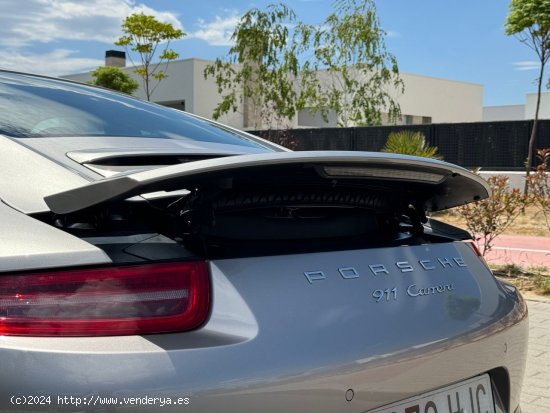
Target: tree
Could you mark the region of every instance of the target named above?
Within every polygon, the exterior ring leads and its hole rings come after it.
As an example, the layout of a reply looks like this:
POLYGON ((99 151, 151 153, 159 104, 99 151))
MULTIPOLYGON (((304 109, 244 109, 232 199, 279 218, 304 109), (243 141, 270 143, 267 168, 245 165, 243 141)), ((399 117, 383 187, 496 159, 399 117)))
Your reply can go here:
POLYGON ((125 18, 122 24, 122 30, 124 34, 114 43, 125 48, 132 63, 134 64, 128 49, 139 54, 141 62, 141 67, 136 67, 135 72, 143 79, 144 90, 148 101, 161 80, 167 77, 166 71, 169 62, 178 58, 179 54, 169 48, 170 41, 180 39, 186 35, 182 30, 174 28, 171 23, 164 23, 156 20, 154 16, 150 16, 146 15, 142 13, 135 13, 125 18), (163 50, 158 57, 159 61, 154 65, 152 62, 159 47, 163 50), (151 79, 157 79, 157 84, 151 88, 151 79))
POLYGON ((403 93, 403 84, 400 79, 396 58, 386 50, 384 39, 385 33, 380 27, 373 0, 338 0, 335 4, 335 10, 315 32, 313 39, 313 50, 315 50, 315 69, 320 70, 321 85, 320 92, 312 106, 314 111, 320 111, 327 121, 328 110, 332 110, 336 113, 338 126, 379 124, 381 120, 381 111, 387 111, 390 120, 397 118, 400 114, 399 104, 390 95, 392 89, 399 93, 403 93))
POLYGON ((491 249, 495 238, 506 230, 524 210, 527 202, 526 196, 522 194, 520 190, 516 188, 510 190, 508 183, 508 177, 501 175, 496 175, 488 178, 488 183, 491 190, 491 196, 485 199, 457 207, 457 211, 460 216, 464 218, 467 227, 474 237, 480 248, 483 256, 491 249))
POLYGON ((215 109, 212 117, 217 118, 231 111, 236 112, 241 103, 249 127, 260 128, 266 125, 271 128, 275 121, 292 120, 298 111, 307 107, 313 112, 320 112, 326 122, 331 111, 336 113, 339 126, 347 126, 351 123, 360 125, 381 123, 381 111, 386 111, 391 119, 399 115, 399 106, 391 96, 392 92, 403 92, 403 84, 400 79, 395 57, 387 52, 384 43, 384 32, 380 29, 373 0, 337 0, 336 11, 327 18, 323 24, 316 26, 308 25, 298 21, 293 11, 284 4, 270 5, 265 10, 251 9, 241 19, 232 36, 235 45, 230 49, 228 60, 218 59, 206 68, 204 75, 214 77, 222 100, 215 109))
POLYGON ((530 190, 528 199, 530 204, 536 208, 538 212, 543 214, 547 228, 550 230, 550 187, 549 168, 548 164, 550 161, 550 148, 536 150, 540 162, 535 171, 535 172, 528 176, 530 190))
POLYGON ((127 74, 118 68, 109 66, 100 66, 90 73, 94 79, 88 83, 93 85, 100 86, 125 93, 132 94, 139 86, 139 84, 127 74))
POLYGON ((287 6, 282 4, 270 5, 264 10, 254 8, 246 12, 242 17, 231 37, 234 44, 229 50, 227 59, 223 60, 219 58, 205 68, 204 73, 205 78, 213 77, 223 100, 214 109, 213 118, 217 119, 226 113, 238 111, 241 104, 246 125, 258 130, 264 127, 272 128, 275 123, 291 120, 304 105, 307 100, 313 97, 314 80, 308 62, 301 64, 298 57, 307 43, 301 38, 303 24, 297 23, 295 13, 287 6), (295 27, 294 34, 290 34, 289 27, 295 27))
MULTIPOLYGON (((545 66, 550 57, 550 0, 512 0, 509 6, 509 13, 505 25, 505 31, 507 35, 515 35, 523 43, 535 52, 539 60, 540 64, 539 75, 537 79, 537 100, 533 125, 530 138, 526 166, 526 176, 528 179, 533 164, 533 154, 536 143, 536 137, 541 95, 541 91, 545 66)), ((525 189, 527 195, 529 188, 528 180, 526 178, 525 189)))

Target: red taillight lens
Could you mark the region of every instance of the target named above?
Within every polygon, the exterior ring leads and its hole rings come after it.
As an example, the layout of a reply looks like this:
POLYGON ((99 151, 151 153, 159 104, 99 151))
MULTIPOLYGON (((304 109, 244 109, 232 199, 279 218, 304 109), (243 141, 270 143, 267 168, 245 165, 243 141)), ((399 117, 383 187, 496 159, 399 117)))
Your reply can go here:
POLYGON ((0 276, 0 335, 39 336, 96 336, 142 334, 182 331, 198 327, 205 321, 209 311, 210 287, 207 264, 201 261, 104 268, 59 271, 17 275, 0 276))
POLYGON ((468 245, 469 245, 474 252, 488 269, 490 270, 490 268, 487 262, 484 257, 481 253, 475 241, 471 240, 468 240, 464 242, 468 245))

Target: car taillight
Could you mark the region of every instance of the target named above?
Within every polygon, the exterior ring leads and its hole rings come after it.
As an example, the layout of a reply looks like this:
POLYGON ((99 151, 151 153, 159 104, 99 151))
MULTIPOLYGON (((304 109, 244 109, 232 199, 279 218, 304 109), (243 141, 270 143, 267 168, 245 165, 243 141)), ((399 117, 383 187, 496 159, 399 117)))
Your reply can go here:
POLYGON ((0 335, 37 336, 97 336, 145 334, 190 330, 201 325, 208 315, 210 302, 210 284, 207 263, 198 261, 87 269, 77 269, 15 275, 0 276, 0 335))
POLYGON ((476 243, 472 240, 468 240, 464 242, 468 245, 469 245, 474 252, 486 267, 490 270, 490 268, 484 257, 481 253, 476 243))

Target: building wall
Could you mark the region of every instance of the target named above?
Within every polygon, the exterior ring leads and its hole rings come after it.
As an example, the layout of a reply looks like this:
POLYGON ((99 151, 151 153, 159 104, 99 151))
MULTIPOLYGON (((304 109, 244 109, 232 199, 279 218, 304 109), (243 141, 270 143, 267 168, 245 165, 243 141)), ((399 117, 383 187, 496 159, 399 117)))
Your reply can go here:
MULTIPOLYGON (((211 61, 199 59, 192 59, 194 63, 193 70, 193 82, 195 93, 195 103, 192 112, 196 115, 211 119, 215 108, 222 99, 218 92, 217 86, 212 78, 204 79, 204 71, 207 65, 212 63, 211 61)), ((219 118, 218 121, 224 124, 237 128, 242 129, 244 125, 243 122, 243 108, 239 102, 237 112, 231 112, 219 118)))
MULTIPOLYGON (((525 115, 524 119, 534 119, 536 106, 537 97, 537 93, 528 93, 526 96, 525 115)), ((550 119, 550 92, 545 92, 541 94, 541 100, 539 112, 539 119, 550 119)))
MULTIPOLYGON (((483 86, 476 84, 402 73, 401 76, 405 85, 405 94, 399 94, 395 91, 391 91, 400 104, 403 117, 402 123, 417 123, 474 122, 482 120, 482 108, 483 86)), ((174 107, 185 101, 185 110, 203 117, 211 118, 215 107, 222 100, 213 78, 205 79, 203 74, 206 66, 213 62, 200 59, 186 59, 169 63, 167 70, 168 77, 158 84, 152 95, 152 101, 174 107)), ((305 112, 297 116, 290 122, 282 122, 292 127, 311 126, 331 126, 336 123, 334 116, 330 116, 330 124, 326 124, 317 116, 305 112), (304 120, 307 124, 301 125, 299 119, 304 120)), ((244 128, 243 106, 239 103, 237 112, 222 116, 218 121, 237 128, 244 128)), ((141 88, 134 94, 138 97, 144 98, 142 81, 130 66, 122 69, 139 82, 141 88)), ((90 73, 62 76, 68 79, 84 82, 91 79, 90 73)), ((322 72, 318 75, 322 78, 327 74, 322 72)), ((275 126, 283 123, 279 120, 275 126)), ((157 84, 153 81, 152 88, 157 84)))
MULTIPOLYGON (((194 102, 193 96, 194 82, 193 69, 194 59, 187 59, 170 63, 165 70, 168 77, 159 83, 154 78, 151 82, 150 90, 154 90, 151 96, 151 100, 158 103, 172 103, 185 102, 185 110, 193 112, 194 102)), ((133 67, 119 68, 137 81, 140 86, 139 89, 134 92, 134 96, 144 99, 146 98, 144 90, 142 78, 135 73, 133 67)), ((75 81, 85 83, 93 79, 90 72, 67 75, 61 77, 75 81)))
MULTIPOLYGON (((397 124, 447 123, 466 122, 480 122, 482 118, 483 85, 430 77, 406 73, 400 73, 401 78, 404 84, 404 93, 393 88, 387 91, 400 105, 402 118, 397 124)), ((337 126, 337 120, 335 114, 329 117, 329 122, 325 123, 319 114, 313 116, 305 109, 298 116, 298 126, 329 127, 337 126)), ((335 82, 326 71, 322 71, 317 74, 323 88, 329 87, 335 82)), ((388 121, 387 117, 383 112, 382 117, 382 124, 395 123, 388 121)))
POLYGON ((429 77, 406 73, 401 73, 405 88, 404 94, 397 97, 403 115, 426 117, 431 117, 431 123, 477 122, 482 120, 483 94, 483 86, 479 84, 429 77))
POLYGON ((504 105, 502 106, 487 106, 483 107, 483 115, 482 119, 484 122, 497 121, 525 120, 525 105, 504 105))

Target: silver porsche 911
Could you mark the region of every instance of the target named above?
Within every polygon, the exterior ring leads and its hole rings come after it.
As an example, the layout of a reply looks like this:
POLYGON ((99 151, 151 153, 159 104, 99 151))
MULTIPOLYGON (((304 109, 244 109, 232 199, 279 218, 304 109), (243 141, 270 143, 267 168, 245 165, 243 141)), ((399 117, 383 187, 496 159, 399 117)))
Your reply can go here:
POLYGON ((293 152, 250 135, 207 120, 99 88, 53 79, 4 71, 0 73, 0 412, 117 412, 484 413, 519 412, 519 397, 525 363, 528 325, 526 307, 517 289, 494 278, 465 231, 426 217, 426 211, 438 211, 487 197, 490 190, 481 178, 460 167, 431 159, 367 152, 293 152))

